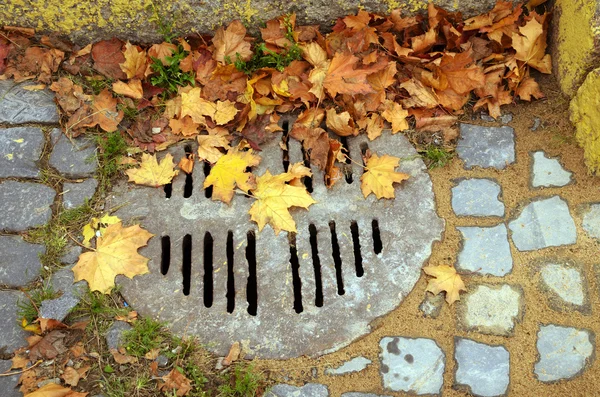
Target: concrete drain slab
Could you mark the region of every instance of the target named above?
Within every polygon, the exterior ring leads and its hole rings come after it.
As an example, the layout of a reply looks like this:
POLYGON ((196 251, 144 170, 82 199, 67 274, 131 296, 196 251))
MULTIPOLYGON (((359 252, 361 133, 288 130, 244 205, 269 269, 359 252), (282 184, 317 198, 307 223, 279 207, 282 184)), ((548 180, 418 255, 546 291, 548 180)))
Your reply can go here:
MULTIPOLYGON (((347 143, 351 158, 360 163, 361 151, 367 147, 379 155, 386 154, 404 158, 398 170, 412 176, 396 189, 396 200, 376 200, 372 194, 365 200, 360 190, 361 166, 346 164, 346 180, 341 180, 330 190, 324 186, 322 173, 313 166, 312 190, 312 197, 318 202, 307 209, 292 209, 291 213, 297 224, 297 234, 275 234, 268 225, 260 234, 247 212, 254 200, 243 195, 236 195, 229 206, 210 199, 202 188, 203 182, 210 169, 197 164, 192 175, 180 175, 173 181, 169 199, 163 190, 122 183, 116 186, 111 196, 111 207, 120 206, 117 215, 126 221, 134 220, 156 235, 140 253, 149 258, 150 273, 130 280, 124 277, 116 278, 126 299, 139 313, 166 322, 176 334, 197 337, 208 349, 223 356, 234 341, 240 341, 250 355, 265 358, 283 359, 306 355, 319 355, 337 350, 370 331, 370 322, 396 308, 418 280, 422 264, 430 256, 432 243, 440 238, 444 223, 436 214, 431 180, 422 161, 404 136, 386 134, 371 143, 364 137, 349 138, 347 143)), ((252 171, 260 176, 268 169, 272 174, 284 172, 284 157, 293 163, 304 160, 301 144, 291 139, 286 154, 280 147, 282 135, 273 134, 273 139, 261 146, 262 163, 252 171)), ((170 149, 176 160, 184 156, 184 146, 170 149)))

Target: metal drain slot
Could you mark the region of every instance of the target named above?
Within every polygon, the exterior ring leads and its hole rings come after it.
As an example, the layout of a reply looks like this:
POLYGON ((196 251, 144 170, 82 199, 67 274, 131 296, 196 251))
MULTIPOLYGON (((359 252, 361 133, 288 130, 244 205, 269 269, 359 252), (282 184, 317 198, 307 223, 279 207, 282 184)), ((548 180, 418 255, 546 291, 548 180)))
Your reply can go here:
POLYGON ((163 191, 164 189, 165 196, 167 199, 171 198, 172 192, 172 183, 167 183, 169 184, 164 185, 163 191))
MULTIPOLYGON (((205 178, 210 174, 211 168, 212 168, 210 164, 206 162, 204 162, 203 165, 203 171, 205 178)), ((206 198, 210 198, 212 197, 213 187, 212 185, 204 189, 204 193, 206 198)))
POLYGON ((313 223, 309 224, 309 229, 311 252, 314 271, 315 287, 315 307, 323 307, 323 289, 321 269, 321 265, 318 250, 317 229, 313 223))
POLYGON ((191 277, 192 261, 192 237, 190 234, 186 234, 183 239, 182 248, 183 258, 182 265, 183 287, 183 294, 186 296, 190 294, 191 277))
POLYGON ((338 295, 344 295, 345 293, 343 280, 342 267, 342 262, 339 244, 336 231, 336 226, 335 221, 329 222, 329 226, 331 234, 332 248, 332 254, 334 262, 338 295))
POLYGON ((210 232, 206 232, 204 236, 204 248, 203 252, 204 266, 204 279, 203 277, 204 285, 204 303, 205 307, 210 308, 213 303, 213 244, 214 240, 210 232))
MULTIPOLYGON (((191 196, 193 192, 193 177, 191 173, 186 173, 186 177, 184 189, 184 193, 183 197, 186 198, 192 197, 191 196)), ((192 148, 191 145, 186 145, 184 148, 186 158, 193 158, 192 148)))
POLYGON ((290 256, 290 261, 292 273, 292 279, 294 298, 294 309, 296 313, 302 313, 303 309, 302 300, 302 295, 301 288, 302 284, 299 272, 300 265, 297 253, 296 240, 296 234, 291 232, 288 236, 290 256))
POLYGON ((289 122, 284 120, 282 127, 283 131, 282 136, 282 160, 284 172, 288 171, 290 163, 289 152, 289 122))
POLYGON ((257 278, 256 245, 256 237, 254 231, 247 232, 247 238, 246 257, 248 264, 248 275, 246 292, 246 296, 248 304, 248 313, 253 316, 257 316, 257 306, 258 302, 257 289, 257 278))
POLYGON ((169 236, 163 236, 161 239, 161 274, 165 276, 168 272, 170 266, 171 256, 171 242, 169 236))
MULTIPOLYGON (((302 178, 302 182, 303 182, 308 192, 311 193, 313 192, 313 178, 310 176, 306 176, 302 178)), ((304 166, 310 169, 311 168, 310 157, 309 155, 306 151, 302 145, 301 149, 303 158, 303 162, 304 166)))
POLYGON ((373 247, 375 255, 376 254, 380 254, 382 251, 383 246, 382 243, 379 226, 379 223, 377 219, 373 219, 372 222, 373 247))
POLYGON ((358 225, 356 221, 352 221, 350 229, 351 229, 351 234, 353 243, 353 247, 355 262, 356 276, 361 278, 364 274, 364 270, 362 260, 361 248, 360 244, 359 229, 358 225))
POLYGON ((233 233, 232 231, 228 231, 226 247, 227 263, 227 291, 226 295, 227 301, 227 313, 233 313, 235 306, 235 288, 234 265, 234 254, 233 233))
MULTIPOLYGON (((347 157, 345 161, 345 166, 342 167, 342 169, 346 183, 350 184, 353 183, 353 176, 352 163, 350 159, 350 157, 347 157)), ((347 137, 341 137, 340 140, 341 143, 345 153, 349 155, 350 153, 350 148, 349 146, 347 137)))

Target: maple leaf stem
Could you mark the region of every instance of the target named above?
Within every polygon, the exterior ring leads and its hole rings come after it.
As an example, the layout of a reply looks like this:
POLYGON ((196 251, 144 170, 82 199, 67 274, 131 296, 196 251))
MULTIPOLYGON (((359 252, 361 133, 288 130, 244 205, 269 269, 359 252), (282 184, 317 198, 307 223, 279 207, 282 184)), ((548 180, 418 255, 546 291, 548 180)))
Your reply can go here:
POLYGON ((77 122, 66 128, 65 133, 65 134, 69 135, 68 134, 73 128, 74 127, 85 120, 90 118, 97 114, 102 113, 104 113, 109 109, 105 108, 103 109, 101 109, 87 116, 86 116, 79 120, 77 122))
POLYGON ((253 198, 258 200, 259 199, 250 192, 251 191, 246 192, 238 188, 235 188, 234 191, 239 194, 247 195, 253 198))
POLYGON ((68 237, 74 242, 81 247, 87 249, 87 250, 96 251, 96 249, 89 247, 87 247, 79 242, 68 232, 67 233, 68 237))
POLYGON ((20 374, 30 370, 36 367, 42 363, 44 361, 42 360, 38 360, 36 363, 29 367, 25 369, 19 371, 11 372, 0 373, 0 377, 11 376, 18 374, 20 374))
POLYGON ((357 165, 366 170, 368 168, 362 164, 359 163, 351 158, 346 154, 344 154, 345 158, 349 160, 353 163, 357 165))

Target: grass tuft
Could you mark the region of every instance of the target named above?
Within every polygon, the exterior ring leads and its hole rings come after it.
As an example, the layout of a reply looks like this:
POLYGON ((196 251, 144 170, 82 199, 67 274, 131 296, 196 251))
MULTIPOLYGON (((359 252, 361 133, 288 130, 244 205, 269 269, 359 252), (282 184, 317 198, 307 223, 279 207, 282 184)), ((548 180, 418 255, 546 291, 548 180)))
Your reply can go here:
POLYGON ((422 151, 420 152, 427 165, 428 169, 432 169, 436 168, 445 167, 450 161, 454 157, 454 153, 453 153, 442 147, 430 145, 422 151))

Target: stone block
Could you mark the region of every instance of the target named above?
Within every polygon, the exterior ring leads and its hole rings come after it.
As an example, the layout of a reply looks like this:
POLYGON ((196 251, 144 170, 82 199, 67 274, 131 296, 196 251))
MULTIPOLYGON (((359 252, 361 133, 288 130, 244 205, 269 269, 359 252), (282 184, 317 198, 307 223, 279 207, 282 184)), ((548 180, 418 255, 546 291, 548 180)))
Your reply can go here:
POLYGON ((53 132, 53 140, 55 140, 54 146, 49 161, 50 165, 63 175, 69 178, 82 178, 92 176, 95 172, 97 168, 97 161, 95 156, 96 146, 91 140, 83 138, 78 138, 70 140, 63 134, 59 132, 58 137, 56 132, 53 132))
POLYGON ((493 227, 458 227, 463 239, 461 248, 456 266, 459 270, 494 276, 504 276, 512 271, 513 263, 508 238, 507 228, 503 223, 493 227))
POLYGON ((501 191, 500 185, 495 181, 488 179, 465 179, 459 181, 457 185, 452 188, 452 208, 456 215, 461 216, 475 216, 479 217, 490 216, 504 216, 504 204, 500 201, 501 191))
POLYGON ((26 303, 30 302, 24 293, 16 291, 0 291, 0 317, 3 321, 0 321, 0 350, 7 354, 11 354, 19 348, 27 346, 27 342, 25 338, 31 335, 20 326, 20 322, 17 315, 18 307, 19 302, 26 303))
POLYGON ((593 204, 584 212, 582 225, 585 232, 591 237, 600 240, 600 204, 593 204))
POLYGON ((43 149, 45 141, 44 135, 41 129, 33 127, 18 127, 14 128, 0 129, 0 178, 11 177, 16 177, 33 178, 38 177, 40 173, 37 164, 43 149))
POLYGON ((532 153, 532 167, 531 184, 533 188, 546 187, 561 187, 571 183, 572 173, 563 168, 558 159, 552 158, 547 158, 545 153, 542 151, 532 153))
POLYGON ((78 207, 84 204, 86 199, 91 199, 95 192, 98 185, 98 180, 90 178, 78 183, 72 183, 68 182, 63 185, 64 192, 63 195, 63 205, 65 209, 70 209, 78 207))
POLYGON ((36 84, 32 82, 25 82, 17 84, 10 80, 0 81, 0 123, 11 124, 36 123, 59 123, 59 117, 58 110, 54 100, 54 93, 47 89, 36 91, 25 90, 23 87, 36 84))
POLYGON ((474 396, 489 397, 504 396, 507 391, 509 383, 510 367, 509 353, 505 347, 501 346, 493 346, 462 338, 455 338, 455 358, 457 365, 455 377, 455 387, 460 388, 466 387, 474 396))
POLYGON ((272 387, 265 395, 265 397, 329 397, 329 393, 328 389, 325 385, 313 383, 308 383, 301 387, 294 386, 285 384, 278 384, 272 387))
POLYGON ((46 224, 51 219, 51 209, 56 193, 53 189, 45 185, 36 183, 11 181, 0 182, 0 230, 11 232, 18 232, 46 224))
POLYGON ((372 362, 372 361, 364 357, 360 356, 345 362, 340 366, 336 368, 329 368, 325 369, 325 375, 343 375, 354 372, 359 372, 367 368, 372 362))
POLYGON ((26 242, 21 237, 15 236, 0 236, 0 284, 16 287, 23 286, 35 280, 40 274, 42 265, 40 261, 40 255, 45 252, 45 246, 26 242))
POLYGON ((458 156, 464 163, 466 169, 471 169, 474 167, 503 169, 515 161, 514 129, 508 126, 498 127, 486 127, 477 125, 463 124, 460 125, 460 138, 456 149, 458 156))
MULTIPOLYGON (((0 389, 3 397, 23 397, 23 393, 19 392, 19 379, 22 374, 17 374, 10 376, 6 376, 0 377, 0 389)), ((9 372, 12 364, 12 360, 0 360, 0 373, 4 374, 9 372)))

